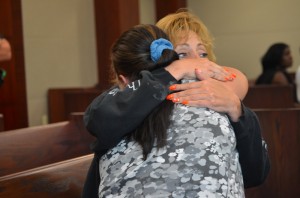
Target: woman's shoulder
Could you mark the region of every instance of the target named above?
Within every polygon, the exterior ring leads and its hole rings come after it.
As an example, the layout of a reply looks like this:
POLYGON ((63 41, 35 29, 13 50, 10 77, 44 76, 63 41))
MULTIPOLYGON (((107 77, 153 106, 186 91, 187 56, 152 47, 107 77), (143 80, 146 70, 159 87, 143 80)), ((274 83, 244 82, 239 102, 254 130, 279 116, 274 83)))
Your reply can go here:
POLYGON ((287 78, 285 73, 283 71, 279 70, 277 70, 274 74, 272 81, 272 84, 285 85, 286 85, 290 84, 287 78))
POLYGON ((281 77, 282 79, 282 76, 280 76, 284 73, 283 72, 279 70, 274 69, 270 70, 272 69, 264 71, 262 74, 260 74, 255 83, 256 85, 267 84, 278 84, 274 82, 275 77, 276 79, 277 82, 277 78, 279 78, 279 81, 281 77), (278 75, 278 77, 277 76, 275 75, 278 75))

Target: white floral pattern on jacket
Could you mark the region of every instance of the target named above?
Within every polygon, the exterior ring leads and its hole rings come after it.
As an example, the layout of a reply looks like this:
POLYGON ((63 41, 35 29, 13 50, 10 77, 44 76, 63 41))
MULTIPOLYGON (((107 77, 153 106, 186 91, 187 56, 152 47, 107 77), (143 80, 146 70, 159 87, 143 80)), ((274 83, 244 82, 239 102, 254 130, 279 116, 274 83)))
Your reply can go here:
POLYGON ((167 132, 168 134, 167 145, 163 148, 159 149, 153 148, 147 159, 143 161, 142 149, 140 145, 134 141, 123 140, 115 147, 107 152, 100 160, 100 171, 101 183, 99 187, 99 197, 189 197, 230 197, 235 198, 244 197, 243 179, 239 162, 239 157, 236 148, 236 138, 227 116, 206 108, 188 107, 180 104, 176 104, 171 117, 172 122, 167 132))

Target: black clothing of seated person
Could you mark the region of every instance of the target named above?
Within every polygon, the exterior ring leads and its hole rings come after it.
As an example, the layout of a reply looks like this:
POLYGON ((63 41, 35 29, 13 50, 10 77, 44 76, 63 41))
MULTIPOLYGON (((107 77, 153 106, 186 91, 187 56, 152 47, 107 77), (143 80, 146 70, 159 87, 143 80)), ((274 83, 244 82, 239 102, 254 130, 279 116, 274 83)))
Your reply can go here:
POLYGON ((255 83, 256 85, 263 84, 276 84, 283 85, 294 84, 293 80, 287 71, 287 68, 291 67, 293 62, 293 60, 290 49, 288 45, 284 43, 276 43, 271 46, 270 47, 262 58, 261 61, 263 69, 263 70, 262 74, 258 77, 255 83))

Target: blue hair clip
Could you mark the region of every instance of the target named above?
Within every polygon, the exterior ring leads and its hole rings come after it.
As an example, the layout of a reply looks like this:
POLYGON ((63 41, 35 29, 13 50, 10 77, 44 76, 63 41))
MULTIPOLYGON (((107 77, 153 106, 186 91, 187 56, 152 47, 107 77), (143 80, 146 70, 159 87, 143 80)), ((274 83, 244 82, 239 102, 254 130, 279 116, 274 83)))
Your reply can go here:
POLYGON ((173 46, 171 42, 163 38, 159 38, 161 39, 157 39, 152 42, 150 47, 151 59, 155 62, 157 62, 160 58, 162 54, 163 50, 168 49, 169 49, 173 50, 173 46))

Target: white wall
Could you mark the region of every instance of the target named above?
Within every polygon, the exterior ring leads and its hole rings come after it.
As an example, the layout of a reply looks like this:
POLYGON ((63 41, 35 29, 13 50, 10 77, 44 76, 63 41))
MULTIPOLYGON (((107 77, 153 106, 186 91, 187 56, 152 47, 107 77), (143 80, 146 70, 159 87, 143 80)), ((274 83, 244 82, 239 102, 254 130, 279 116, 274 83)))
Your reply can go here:
POLYGON ((290 45, 294 60, 294 64, 290 71, 295 71, 297 66, 300 65, 299 51, 300 43, 300 14, 299 10, 300 6, 300 1, 296 0, 225 0, 188 0, 188 8, 198 15, 208 27, 215 38, 215 50, 218 62, 223 65, 227 65, 236 67, 245 73, 248 78, 255 78, 260 74, 261 70, 260 59, 270 45, 276 42, 284 42, 290 45))
POLYGON ((92 86, 97 82, 96 47, 94 20, 93 0, 23 0, 22 4, 24 43, 27 95, 29 126, 39 125, 46 121, 47 109, 47 91, 49 88, 62 87, 79 87, 92 86))
POLYGON ((155 24, 155 1, 153 0, 139 0, 139 4, 140 22, 142 24, 155 24))
MULTIPOLYGON (((96 43, 95 34, 93 0, 22 0, 24 43, 29 125, 33 126, 42 124, 42 117, 47 116, 47 89, 57 87, 85 87, 92 86, 97 82, 96 43)), ((300 11, 300 0, 254 0, 250 1, 242 0, 188 0, 188 8, 201 18, 211 31, 215 38, 215 50, 219 64, 236 67, 242 71, 250 78, 256 78, 261 71, 260 60, 261 56, 272 43, 280 41, 288 43, 291 47, 294 58, 294 65, 291 70, 295 70, 297 65, 300 65, 299 51, 300 43, 300 11)), ((140 23, 155 23, 155 17, 154 0, 140 0, 140 23)))
MULTIPOLYGON (((29 126, 35 126, 47 123, 47 90, 50 88, 75 87, 88 87, 97 84, 97 67, 96 46, 94 12, 94 0, 22 0, 22 4, 24 43, 25 60, 27 95, 29 126)), ((140 0, 140 22, 153 24, 155 19, 154 0, 140 0)))

